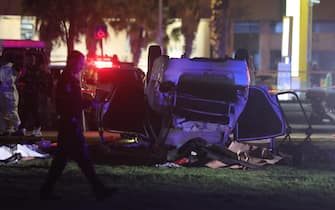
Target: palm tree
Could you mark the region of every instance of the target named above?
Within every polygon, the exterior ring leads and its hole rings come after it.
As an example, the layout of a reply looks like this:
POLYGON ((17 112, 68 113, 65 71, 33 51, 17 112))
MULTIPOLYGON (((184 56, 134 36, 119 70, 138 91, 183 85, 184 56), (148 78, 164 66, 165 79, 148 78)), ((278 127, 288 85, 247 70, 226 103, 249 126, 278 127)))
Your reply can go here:
POLYGON ((185 57, 189 57, 191 55, 193 46, 193 41, 195 37, 195 35, 201 16, 201 9, 207 6, 208 2, 207 0, 191 0, 193 1, 185 0, 169 0, 168 2, 169 12, 169 16, 175 18, 180 18, 182 23, 181 29, 181 33, 183 34, 185 39, 184 54, 185 57))
MULTIPOLYGON (((133 56, 133 61, 136 65, 140 57, 141 51, 150 42, 154 41, 157 37, 158 13, 158 0, 143 0, 139 1, 131 0, 101 0, 97 1, 85 0, 59 0, 55 1, 35 0, 22 0, 22 6, 27 15, 31 15, 36 16, 40 39, 46 42, 49 52, 51 51, 53 44, 57 44, 60 41, 64 41, 67 45, 68 53, 74 49, 74 44, 78 39, 81 34, 86 34, 86 43, 89 54, 95 53, 97 41, 93 38, 94 30, 96 25, 104 24, 107 19, 109 25, 117 32, 122 30, 126 30, 130 43, 133 56)), ((183 24, 181 30, 185 38, 185 52, 186 56, 190 55, 192 51, 192 45, 195 34, 200 18, 201 3, 209 1, 207 0, 195 0, 191 1, 183 0, 170 0, 168 6, 171 7, 172 15, 181 18, 183 24)))
POLYGON ((211 30, 210 37, 211 45, 212 57, 217 58, 222 58, 226 56, 228 51, 230 51, 229 46, 229 31, 231 26, 230 23, 231 23, 230 19, 229 0, 211 0, 211 9, 212 13, 211 20, 211 30))
POLYGON ((144 0, 140 1, 134 0, 122 1, 118 1, 108 0, 109 7, 109 11, 105 15, 105 17, 111 17, 109 23, 114 30, 118 32, 118 31, 125 30, 129 39, 134 63, 137 64, 139 60, 141 54, 141 50, 146 47, 148 43, 154 41, 157 35, 157 28, 158 20, 155 15, 158 14, 158 0, 144 0))
POLYGON ((49 54, 52 48, 53 44, 57 44, 57 41, 65 41, 67 45, 68 55, 74 48, 74 43, 79 40, 80 34, 84 34, 86 30, 87 26, 87 21, 92 15, 91 8, 95 5, 94 1, 86 0, 59 0, 55 1, 35 0, 22 0, 22 7, 25 14, 35 16, 37 20, 37 31, 39 31, 39 36, 41 40, 45 41, 48 48, 49 54))

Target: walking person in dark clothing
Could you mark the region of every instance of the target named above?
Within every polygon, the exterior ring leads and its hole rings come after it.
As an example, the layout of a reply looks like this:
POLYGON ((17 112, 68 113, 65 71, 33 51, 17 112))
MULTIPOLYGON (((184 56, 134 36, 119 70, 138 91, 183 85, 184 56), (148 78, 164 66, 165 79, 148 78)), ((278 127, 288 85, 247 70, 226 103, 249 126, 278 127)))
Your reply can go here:
POLYGON ((58 116, 59 125, 58 132, 58 144, 57 149, 46 179, 41 189, 40 194, 41 199, 56 199, 52 192, 55 184, 65 167, 67 162, 70 158, 76 161, 82 171, 90 183, 93 191, 97 199, 104 199, 112 193, 112 190, 105 187, 97 176, 92 162, 90 158, 83 133, 82 122, 82 109, 89 106, 93 102, 84 101, 81 95, 80 78, 80 73, 84 64, 84 55, 78 51, 73 51, 68 58, 67 65, 60 78, 57 85, 56 96, 56 109, 58 116))

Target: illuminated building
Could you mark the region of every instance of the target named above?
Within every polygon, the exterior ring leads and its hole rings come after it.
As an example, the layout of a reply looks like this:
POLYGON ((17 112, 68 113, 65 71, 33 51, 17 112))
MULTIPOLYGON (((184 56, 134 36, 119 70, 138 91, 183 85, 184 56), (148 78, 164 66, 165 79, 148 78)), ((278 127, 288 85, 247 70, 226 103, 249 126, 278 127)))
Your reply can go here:
MULTIPOLYGON (((232 25, 231 34, 232 39, 229 47, 234 50, 241 48, 247 48, 253 57, 253 59, 258 75, 271 76, 277 76, 278 68, 278 64, 286 61, 282 54, 283 16, 291 16, 287 12, 286 5, 301 2, 305 5, 308 0, 231 0, 230 3, 232 25)), ((318 86, 327 73, 335 71, 335 51, 334 47, 335 43, 335 13, 332 11, 335 6, 335 1, 331 0, 320 0, 320 3, 309 9, 309 15, 313 14, 313 17, 302 17, 301 23, 309 26, 307 31, 303 31, 298 38, 300 43, 304 42, 305 49, 301 49, 304 53, 304 58, 299 57, 299 62, 295 59, 287 59, 293 62, 291 66, 293 73, 293 77, 296 77, 303 82, 308 79, 316 83, 311 85, 318 86), (308 72, 304 77, 296 73, 308 72), (305 36, 307 32, 310 36, 305 36), (300 60, 305 58, 305 62, 300 60)), ((192 56, 209 56, 209 22, 210 14, 206 14, 200 22, 194 43, 192 56)), ((108 55, 118 54, 120 59, 131 60, 131 53, 127 38, 122 34, 115 36, 110 28, 108 33, 112 34, 108 39, 104 50, 108 55), (118 45, 113 44, 112 39, 117 39, 118 45)), ((19 17, 10 16, 13 18, 10 28, 6 26, 6 30, 0 30, 0 38, 8 37, 8 32, 12 38, 26 38, 32 35, 29 31, 29 20, 23 18, 19 20, 19 17)), ((2 1, 2 7, 0 10, 0 14, 5 15, 16 15, 20 14, 19 0, 13 0, 11 1, 2 1)), ((167 50, 170 56, 178 57, 182 55, 183 51, 183 36, 177 41, 171 42, 167 50)), ((64 59, 64 45, 63 48, 55 49, 52 54, 55 60, 59 60, 64 59)), ((140 60, 140 65, 146 65, 146 52, 143 51, 142 60, 140 60)), ((4 27, 2 22, 9 17, 0 16, 0 28, 4 27)), ((79 50, 86 51, 86 47, 82 44, 76 46, 79 50)), ((298 29, 292 25, 294 30, 298 29)), ((292 41, 297 38, 292 37, 292 41)))

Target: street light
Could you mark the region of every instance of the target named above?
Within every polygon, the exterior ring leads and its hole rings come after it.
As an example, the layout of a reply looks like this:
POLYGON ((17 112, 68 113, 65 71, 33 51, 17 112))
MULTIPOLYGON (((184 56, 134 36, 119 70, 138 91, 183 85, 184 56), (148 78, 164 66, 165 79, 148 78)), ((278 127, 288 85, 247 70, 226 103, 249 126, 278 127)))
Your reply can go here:
POLYGON ((292 83, 291 84, 292 88, 296 89, 297 88, 306 87, 308 82, 308 77, 307 71, 311 62, 312 31, 312 5, 320 3, 320 0, 286 0, 286 16, 291 16, 293 20, 292 27, 292 38, 290 62, 292 83))
MULTIPOLYGON (((312 68, 312 45, 313 23, 313 8, 314 4, 319 4, 320 2, 320 0, 310 0, 309 2, 308 27, 308 41, 307 58, 308 70, 311 70, 312 68)), ((308 80, 310 80, 310 77, 308 77, 308 80)))

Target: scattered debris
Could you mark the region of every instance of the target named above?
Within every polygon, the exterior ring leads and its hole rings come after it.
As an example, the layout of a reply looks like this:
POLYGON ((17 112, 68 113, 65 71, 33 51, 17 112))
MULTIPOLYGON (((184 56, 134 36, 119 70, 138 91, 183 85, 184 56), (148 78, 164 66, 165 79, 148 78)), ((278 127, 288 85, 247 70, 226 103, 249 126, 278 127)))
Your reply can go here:
POLYGON ((234 141, 227 147, 220 145, 208 144, 207 141, 201 138, 196 138, 188 140, 185 144, 178 148, 173 150, 169 151, 167 156, 167 160, 179 165, 186 166, 206 166, 212 168, 220 168, 227 167, 231 168, 248 169, 256 169, 268 164, 274 164, 284 158, 280 156, 272 154, 271 151, 266 148, 259 147, 252 145, 241 143, 234 141))

